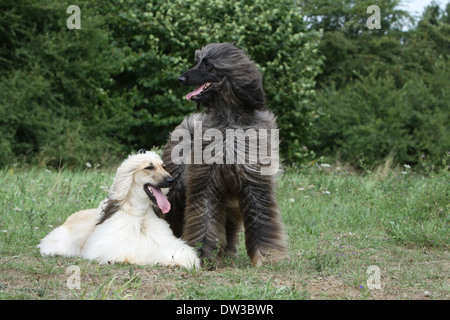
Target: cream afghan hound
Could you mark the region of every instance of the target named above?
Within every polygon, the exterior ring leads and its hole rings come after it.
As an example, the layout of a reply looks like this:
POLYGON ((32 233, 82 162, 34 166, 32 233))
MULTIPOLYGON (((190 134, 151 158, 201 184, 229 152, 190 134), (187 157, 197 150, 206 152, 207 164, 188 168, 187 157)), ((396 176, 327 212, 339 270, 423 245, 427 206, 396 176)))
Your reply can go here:
POLYGON ((42 255, 47 256, 60 255, 70 257, 79 257, 104 263, 128 263, 140 265, 177 265, 189 268, 200 266, 200 262, 193 248, 174 236, 167 222, 156 215, 153 206, 157 206, 164 214, 170 210, 170 204, 161 189, 169 187, 173 180, 169 173, 165 171, 163 162, 155 152, 148 152, 130 155, 118 168, 107 199, 101 202, 98 208, 79 211, 68 217, 64 224, 54 230, 44 238, 38 246, 42 255))

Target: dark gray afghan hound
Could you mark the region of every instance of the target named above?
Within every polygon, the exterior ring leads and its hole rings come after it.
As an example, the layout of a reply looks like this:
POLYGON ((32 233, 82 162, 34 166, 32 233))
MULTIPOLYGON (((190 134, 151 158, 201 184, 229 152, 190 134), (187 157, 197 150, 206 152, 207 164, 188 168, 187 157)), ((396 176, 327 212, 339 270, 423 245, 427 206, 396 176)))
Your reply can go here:
POLYGON ((174 130, 164 149, 163 158, 167 170, 175 180, 168 194, 172 209, 165 217, 177 237, 181 237, 190 245, 196 248, 204 263, 208 261, 220 266, 223 256, 228 254, 233 255, 237 254, 238 234, 244 224, 246 250, 254 266, 258 266, 266 262, 276 262, 288 256, 285 232, 275 194, 276 182, 272 163, 268 163, 268 158, 278 163, 278 141, 273 139, 278 133, 275 115, 266 106, 260 74, 257 68, 244 52, 230 43, 212 43, 195 52, 195 66, 181 75, 178 79, 181 85, 197 87, 186 95, 186 99, 196 103, 204 108, 204 112, 191 114, 174 130), (272 153, 267 156, 259 149, 260 145, 272 153), (245 135, 239 140, 238 133, 245 135), (187 146, 188 151, 179 146, 187 146), (255 147, 258 153, 255 157, 255 147))

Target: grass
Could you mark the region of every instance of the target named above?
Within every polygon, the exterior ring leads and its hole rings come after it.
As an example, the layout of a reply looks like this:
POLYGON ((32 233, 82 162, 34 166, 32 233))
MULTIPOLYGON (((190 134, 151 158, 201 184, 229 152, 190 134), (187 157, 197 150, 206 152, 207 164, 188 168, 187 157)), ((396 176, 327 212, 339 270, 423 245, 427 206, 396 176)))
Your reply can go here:
POLYGON ((222 269, 212 270, 187 270, 182 268, 148 267, 126 265, 101 265, 81 259, 55 257, 42 259, 36 246, 42 238, 77 210, 94 207, 106 196, 115 171, 92 168, 81 171, 62 170, 58 172, 35 168, 12 167, 0 171, 0 299, 273 299, 449 299, 449 171, 430 172, 425 176, 414 173, 410 168, 353 174, 340 167, 314 164, 302 169, 288 169, 279 179, 278 198, 289 238, 290 260, 256 269, 252 267, 246 255, 242 236, 239 255, 222 269), (80 268, 80 289, 68 289, 66 269, 73 264, 80 268), (381 290, 369 289, 367 267, 377 265, 381 272, 381 290))

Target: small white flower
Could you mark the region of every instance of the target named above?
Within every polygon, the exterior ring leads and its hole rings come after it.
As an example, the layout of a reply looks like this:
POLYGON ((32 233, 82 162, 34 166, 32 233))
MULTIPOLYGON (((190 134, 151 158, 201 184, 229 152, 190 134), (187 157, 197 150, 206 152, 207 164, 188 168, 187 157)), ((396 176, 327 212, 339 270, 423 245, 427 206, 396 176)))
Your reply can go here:
POLYGON ((303 187, 297 189, 300 191, 304 191, 305 189, 306 188, 301 188, 303 187))
POLYGON ((406 164, 403 166, 407 169, 410 169, 411 168, 410 165, 406 164))
POLYGON ((332 166, 330 164, 324 163, 320 165, 321 167, 325 168, 329 168, 332 166))
POLYGON ((405 175, 409 174, 405 171, 402 171, 401 174, 405 175))
POLYGON ((289 201, 289 202, 294 203, 295 201, 295 199, 294 198, 290 198, 289 201))
POLYGON ((324 191, 325 194, 330 195, 332 193, 329 191, 324 191))
POLYGON ((92 166, 93 165, 89 162, 86 162, 85 165, 87 168, 91 168, 92 166))
POLYGON ((14 209, 16 211, 22 211, 22 209, 16 206, 14 209))

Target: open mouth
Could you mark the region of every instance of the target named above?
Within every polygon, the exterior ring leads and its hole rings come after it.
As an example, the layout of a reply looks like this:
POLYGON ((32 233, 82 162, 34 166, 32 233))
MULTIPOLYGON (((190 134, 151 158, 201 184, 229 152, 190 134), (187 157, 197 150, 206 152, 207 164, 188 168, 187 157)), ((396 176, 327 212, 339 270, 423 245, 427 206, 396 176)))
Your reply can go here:
POLYGON ((187 94, 186 96, 186 100, 190 100, 194 98, 198 98, 204 93, 209 90, 211 86, 211 82, 207 82, 199 86, 193 91, 187 94))
POLYGON ((171 207, 170 203, 162 192, 161 189, 151 185, 152 184, 145 184, 144 186, 144 190, 149 198, 153 203, 155 205, 160 208, 161 211, 165 214, 170 211, 171 207))

